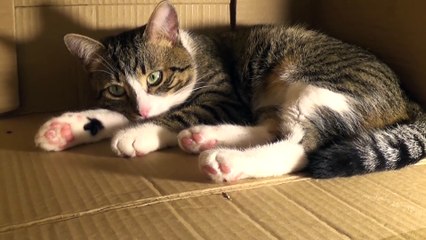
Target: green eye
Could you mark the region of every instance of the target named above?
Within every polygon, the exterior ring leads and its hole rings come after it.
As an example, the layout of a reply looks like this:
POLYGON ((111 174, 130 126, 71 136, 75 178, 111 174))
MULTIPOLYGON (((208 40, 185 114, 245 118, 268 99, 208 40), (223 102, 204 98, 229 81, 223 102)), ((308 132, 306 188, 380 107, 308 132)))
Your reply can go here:
POLYGON ((155 86, 159 84, 161 82, 162 78, 162 72, 160 71, 156 71, 149 74, 149 75, 147 79, 147 82, 149 86, 155 86))
POLYGON ((112 96, 116 97, 120 97, 124 96, 126 92, 125 90, 122 86, 116 85, 115 84, 108 87, 108 91, 112 96))

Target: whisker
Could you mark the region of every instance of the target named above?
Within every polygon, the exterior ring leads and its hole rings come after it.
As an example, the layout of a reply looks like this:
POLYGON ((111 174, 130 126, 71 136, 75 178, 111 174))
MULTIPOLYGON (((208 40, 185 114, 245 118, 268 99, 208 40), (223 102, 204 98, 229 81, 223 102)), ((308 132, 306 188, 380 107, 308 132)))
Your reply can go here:
POLYGON ((116 72, 112 69, 108 66, 108 64, 107 66, 103 60, 99 62, 108 70, 112 72, 116 72))
POLYGON ((101 72, 105 73, 109 75, 113 75, 114 74, 108 71, 97 69, 95 70, 91 71, 94 72, 101 72))
POLYGON ((106 65, 109 65, 107 66, 111 69, 109 70, 114 70, 114 67, 102 56, 98 54, 98 55, 103 61, 106 65))
MULTIPOLYGON (((187 86, 186 86, 180 89, 176 92, 173 94, 180 94, 180 93, 185 91, 189 89, 188 88, 192 87, 189 85, 187 86)), ((198 88, 193 88, 192 91, 194 91, 204 88, 211 87, 207 85, 206 86, 196 87, 198 88)))
POLYGON ((113 73, 115 73, 114 68, 112 66, 104 57, 97 53, 95 53, 97 57, 99 57, 101 59, 101 63, 102 65, 113 73))

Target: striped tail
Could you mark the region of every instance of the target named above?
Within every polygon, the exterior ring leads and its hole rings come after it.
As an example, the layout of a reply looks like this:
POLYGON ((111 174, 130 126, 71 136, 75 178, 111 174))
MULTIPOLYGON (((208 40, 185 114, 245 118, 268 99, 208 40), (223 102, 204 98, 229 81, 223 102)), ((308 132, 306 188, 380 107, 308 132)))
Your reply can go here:
POLYGON ((378 130, 369 133, 365 133, 353 139, 335 143, 321 149, 313 153, 309 157, 309 163, 307 168, 314 178, 321 178, 344 177, 373 172, 398 169, 417 162, 426 156, 426 114, 421 114, 414 122, 406 124, 397 125, 386 129, 378 130))

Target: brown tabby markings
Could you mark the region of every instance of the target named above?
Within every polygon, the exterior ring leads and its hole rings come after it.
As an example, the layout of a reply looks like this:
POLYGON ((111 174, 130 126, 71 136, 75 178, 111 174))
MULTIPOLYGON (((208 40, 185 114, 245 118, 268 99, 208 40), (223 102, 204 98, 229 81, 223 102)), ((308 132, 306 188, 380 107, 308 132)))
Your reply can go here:
MULTIPOLYGON (((146 26, 108 38, 102 44, 82 36, 68 42, 74 54, 80 57, 91 74, 91 79, 99 93, 99 102, 102 107, 117 111, 136 121, 140 115, 144 118, 140 123, 142 127, 148 122, 153 129, 163 129, 175 133, 192 126, 203 125, 237 124, 240 131, 246 125, 262 126, 275 136, 273 145, 266 144, 241 151, 227 149, 219 159, 238 162, 242 167, 247 163, 241 161, 256 155, 258 173, 251 173, 251 177, 278 174, 274 166, 268 166, 267 160, 281 166, 281 171, 292 171, 302 168, 309 153, 308 166, 316 177, 345 176, 367 172, 399 168, 417 161, 425 154, 425 125, 420 107, 415 108, 416 113, 410 113, 410 103, 400 88, 398 78, 388 67, 369 52, 320 33, 299 27, 271 26, 255 26, 212 36, 190 34, 178 30, 177 14, 169 2, 162 2, 157 7, 146 26), (112 84, 117 84, 126 88, 126 96, 118 97, 105 91, 112 84), (162 82, 148 87, 147 79, 154 71, 162 71, 162 82), (149 110, 158 109, 157 115, 150 119, 140 110, 144 108, 149 110), (272 152, 291 155, 294 159, 277 159, 272 152), (187 87, 191 88, 183 98, 179 93, 187 87), (189 43, 197 48, 185 48, 189 43), (83 44, 74 44, 74 40, 83 44)), ((219 150, 204 158, 206 164, 214 165, 219 150)), ((127 152, 133 154, 125 143, 119 153, 127 152)), ((125 134, 119 137, 127 143, 125 134)))

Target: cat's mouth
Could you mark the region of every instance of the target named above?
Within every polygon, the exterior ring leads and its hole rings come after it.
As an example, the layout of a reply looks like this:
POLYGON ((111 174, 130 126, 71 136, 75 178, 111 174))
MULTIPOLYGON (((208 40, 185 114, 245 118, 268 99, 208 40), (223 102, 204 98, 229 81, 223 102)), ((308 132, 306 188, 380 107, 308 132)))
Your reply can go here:
POLYGON ((128 113, 130 114, 126 114, 126 116, 130 121, 134 121, 143 120, 147 118, 143 118, 139 113, 128 113))

